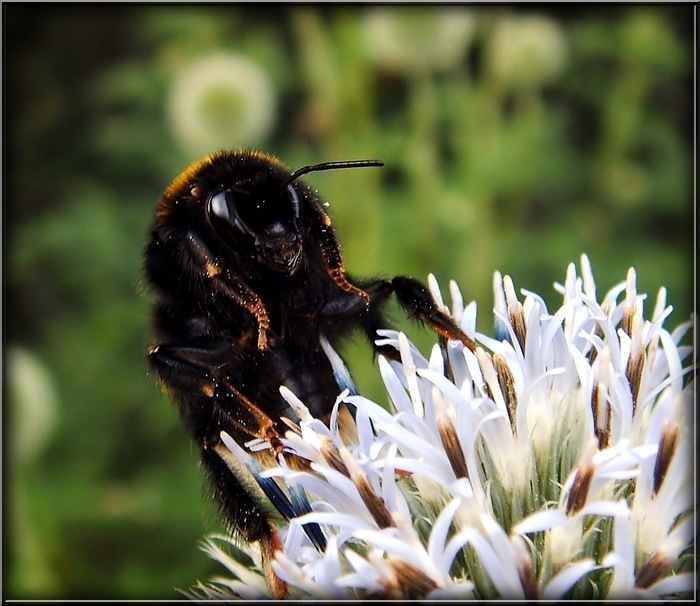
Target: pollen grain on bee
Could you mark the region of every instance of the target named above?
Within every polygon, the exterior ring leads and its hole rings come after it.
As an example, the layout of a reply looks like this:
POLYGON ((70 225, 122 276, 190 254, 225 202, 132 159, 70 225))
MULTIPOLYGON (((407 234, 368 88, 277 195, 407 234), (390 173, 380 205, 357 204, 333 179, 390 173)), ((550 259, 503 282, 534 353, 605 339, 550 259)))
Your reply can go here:
POLYGON ((207 276, 211 278, 216 276, 220 274, 222 270, 220 266, 212 262, 208 262, 205 266, 207 276))

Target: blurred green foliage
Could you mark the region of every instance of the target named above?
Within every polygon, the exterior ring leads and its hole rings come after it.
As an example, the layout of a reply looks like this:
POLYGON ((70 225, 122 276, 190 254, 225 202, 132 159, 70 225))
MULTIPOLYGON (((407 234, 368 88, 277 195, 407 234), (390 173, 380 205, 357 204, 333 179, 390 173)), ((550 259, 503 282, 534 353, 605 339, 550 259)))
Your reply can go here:
MULTIPOLYGON (((318 173, 307 178, 328 200, 351 274, 435 274, 446 291, 450 278, 461 286, 465 299, 479 302, 481 330, 490 332, 491 282, 495 269, 512 276, 517 287, 539 292, 554 307, 559 299, 551 284, 564 279, 567 264, 589 254, 601 293, 624 279, 629 266, 637 268, 639 290, 651 296, 664 284, 675 308, 669 326, 685 321, 693 309, 693 5, 583 5, 560 12, 556 7, 377 7, 319 5, 147 6, 4 4, 5 146, 5 447, 10 456, 5 487, 6 598, 169 598, 216 569, 196 547, 201 536, 219 528, 193 453, 170 405, 147 373, 145 355, 149 339, 149 300, 141 280, 142 252, 152 214, 163 188, 192 161, 216 148, 250 146, 272 152, 293 168, 319 161, 381 157, 386 168, 318 173)), ((347 357, 360 388, 377 400, 382 394, 368 346, 352 344, 347 357)), ((433 339, 422 328, 406 326, 398 311, 395 319, 426 349, 433 339)))

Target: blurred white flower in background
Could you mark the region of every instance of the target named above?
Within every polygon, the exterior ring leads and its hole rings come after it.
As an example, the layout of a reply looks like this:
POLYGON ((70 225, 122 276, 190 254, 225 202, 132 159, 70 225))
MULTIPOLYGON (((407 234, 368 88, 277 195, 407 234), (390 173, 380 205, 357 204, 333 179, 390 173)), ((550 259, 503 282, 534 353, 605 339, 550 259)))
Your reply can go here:
POLYGON ((389 6, 368 9, 365 17, 364 30, 366 48, 376 62, 384 68, 401 71, 432 69, 439 70, 451 67, 463 60, 467 49, 471 42, 476 23, 476 19, 472 11, 462 6, 442 6, 438 7, 416 6, 389 6))
MULTIPOLYGON (((694 588, 694 345, 683 343, 688 335, 695 344, 694 318, 670 332, 662 326, 672 310, 661 287, 650 318, 644 318, 645 295, 637 294, 634 269, 599 302, 588 257, 582 256, 580 277, 571 263, 564 284, 555 286, 564 298, 561 307, 550 313, 542 297, 526 290, 521 303, 509 276, 494 275, 496 338, 476 332, 476 304, 465 305, 456 284, 450 283, 452 305, 447 308, 433 276, 428 280, 435 299, 479 345, 474 351, 456 342, 435 345, 428 359, 400 332, 380 330, 380 342, 398 350, 401 362, 379 356, 379 366, 387 391, 389 410, 355 393, 347 377, 328 426, 313 417, 288 389, 280 390, 302 420, 283 440, 287 452, 309 462, 307 469, 290 468, 282 454, 277 467, 254 473, 268 481, 273 477, 292 503, 312 504, 309 510, 279 526, 284 545, 272 566, 294 598, 575 599, 689 597, 694 588), (338 410, 343 405, 355 410, 355 435, 350 439, 338 430, 338 410)), ((255 545, 236 547, 222 536, 208 538, 204 549, 233 573, 192 588, 190 597, 268 597, 255 545)), ((228 448, 252 470, 252 451, 266 446, 260 439, 243 448, 221 433, 228 448)), ((334 351, 326 349, 339 377, 349 375, 334 351)))
POLYGON ((30 506, 30 493, 36 490, 36 467, 51 467, 52 461, 43 455, 57 427, 59 408, 59 396, 55 381, 48 368, 33 352, 19 345, 9 345, 5 353, 5 371, 6 398, 3 403, 3 418, 5 422, 6 470, 5 512, 11 511, 12 516, 11 523, 4 527, 11 546, 10 559, 16 564, 8 576, 15 587, 24 588, 34 595, 55 595, 62 583, 54 568, 52 545, 55 537, 35 520, 35 509, 30 506))
POLYGON ((176 139, 184 151, 195 154, 209 153, 213 150, 258 145, 266 138, 274 125, 276 114, 276 95, 272 84, 267 75, 259 65, 244 57, 228 53, 217 53, 195 60, 179 73, 172 85, 167 106, 168 117, 176 139))
POLYGON ((58 404, 58 397, 53 378, 44 364, 31 352, 19 346, 11 346, 6 353, 7 364, 6 371, 11 431, 9 438, 10 452, 14 463, 20 465, 32 462, 46 445, 55 427, 58 404))
POLYGON ((531 15, 529 16, 506 16, 497 20, 492 33, 487 40, 487 63, 493 77, 508 87, 517 88, 538 87, 555 79, 563 72, 567 61, 567 42, 565 30, 554 20, 544 15, 531 15))

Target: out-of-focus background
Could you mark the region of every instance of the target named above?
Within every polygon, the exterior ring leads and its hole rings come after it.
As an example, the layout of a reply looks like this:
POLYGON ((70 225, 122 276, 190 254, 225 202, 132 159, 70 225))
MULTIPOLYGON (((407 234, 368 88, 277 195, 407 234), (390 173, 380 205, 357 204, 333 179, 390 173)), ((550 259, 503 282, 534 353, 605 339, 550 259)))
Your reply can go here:
MULTIPOLYGON (((662 284, 676 310, 667 322, 670 328, 686 320, 693 309, 694 246, 693 165, 693 5, 581 5, 561 12, 555 7, 414 7, 242 5, 227 6, 4 5, 4 312, 4 597, 9 598, 167 598, 220 570, 196 547, 204 534, 220 529, 211 503, 207 500, 196 456, 179 426, 175 411, 147 373, 145 353, 149 340, 149 301, 140 274, 148 226, 162 190, 188 163, 216 149, 250 146, 275 154, 292 168, 321 161, 379 157, 387 167, 320 173, 306 177, 328 201, 344 250, 346 268, 355 275, 435 274, 445 290, 451 278, 480 306, 480 330, 490 332, 493 271, 511 274, 517 287, 537 291, 554 308, 561 299, 552 286, 584 252, 590 255, 600 294, 624 279, 630 265, 637 269, 639 290, 649 293, 648 312, 662 284)), ((382 393, 369 347, 359 343, 348 348, 349 363, 362 391, 379 400, 382 393)), ((402 323, 402 312, 393 307, 395 317, 425 349, 433 339, 424 329, 402 323)))

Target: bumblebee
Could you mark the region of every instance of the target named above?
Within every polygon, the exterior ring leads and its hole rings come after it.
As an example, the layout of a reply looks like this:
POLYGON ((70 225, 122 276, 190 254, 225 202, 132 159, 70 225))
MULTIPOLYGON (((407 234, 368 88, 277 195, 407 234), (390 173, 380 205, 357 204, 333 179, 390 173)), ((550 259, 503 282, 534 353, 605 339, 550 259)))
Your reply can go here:
MULTIPOLYGON (((145 253, 145 275, 154 293, 153 342, 148 355, 150 367, 164 389, 176 403, 182 423, 196 445, 225 521, 248 542, 260 541, 265 576, 273 596, 286 596, 286 585, 274 575, 270 563, 281 545, 274 517, 264 500, 276 496, 260 484, 223 444, 220 435, 224 430, 241 445, 255 439, 269 442, 272 454, 281 452, 280 437, 298 417, 279 391, 283 385, 300 398, 315 417, 327 421, 340 389, 323 346, 326 341, 336 350, 353 331, 363 332, 376 351, 396 357, 396 351, 384 351, 375 344, 377 329, 388 327, 383 307, 392 293, 409 316, 430 326, 444 339, 456 339, 473 348, 473 343, 435 303, 424 284, 410 277, 355 279, 345 271, 336 234, 321 198, 300 177, 316 171, 384 165, 378 160, 327 162, 291 170, 273 156, 250 150, 217 152, 189 166, 167 188, 158 204, 145 253)), ((306 531, 320 550, 326 546, 321 531, 317 528, 306 531)), ((288 517, 299 512, 277 505, 288 517)))

